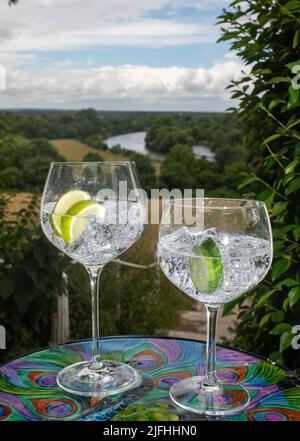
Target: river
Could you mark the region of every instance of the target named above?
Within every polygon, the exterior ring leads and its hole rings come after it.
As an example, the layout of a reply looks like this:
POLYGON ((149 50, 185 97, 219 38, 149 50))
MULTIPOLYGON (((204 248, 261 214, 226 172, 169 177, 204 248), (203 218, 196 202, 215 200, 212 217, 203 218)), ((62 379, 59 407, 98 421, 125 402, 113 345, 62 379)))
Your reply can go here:
MULTIPOLYGON (((155 160, 161 161, 164 159, 165 155, 149 151, 146 148, 145 142, 146 132, 133 132, 135 133, 130 133, 111 137, 104 141, 109 148, 118 145, 123 148, 134 151, 141 154, 148 155, 155 160)), ((215 154, 207 147, 201 145, 197 145, 192 148, 196 157, 205 157, 209 161, 213 162, 215 159, 215 154)))

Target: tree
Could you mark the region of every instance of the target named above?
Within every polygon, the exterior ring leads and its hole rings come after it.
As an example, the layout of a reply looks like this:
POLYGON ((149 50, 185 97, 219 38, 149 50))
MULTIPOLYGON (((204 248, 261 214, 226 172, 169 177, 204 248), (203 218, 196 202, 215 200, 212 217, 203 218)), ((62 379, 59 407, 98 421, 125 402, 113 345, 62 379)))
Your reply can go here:
POLYGON ((56 151, 48 141, 44 139, 36 139, 32 141, 22 136, 10 135, 5 135, 0 138, 0 154, 2 166, 0 172, 0 189, 7 191, 41 191, 44 185, 50 163, 54 161, 62 161, 64 160, 56 151))
POLYGON ((156 173, 154 168, 149 157, 141 154, 135 153, 130 153, 130 160, 135 162, 137 169, 140 182, 142 188, 150 195, 151 189, 157 188, 157 182, 156 173))
POLYGON ((83 157, 83 161, 86 162, 99 162, 103 161, 103 159, 98 153, 90 152, 83 157))
POLYGON ((194 139, 190 134, 189 130, 179 128, 175 126, 165 125, 159 127, 154 125, 152 129, 147 133, 146 140, 146 145, 147 149, 161 153, 167 153, 177 144, 182 144, 189 145, 190 149, 194 144, 194 139))
POLYGON ((47 345, 50 337, 51 321, 51 315, 55 310, 57 296, 65 290, 65 284, 62 272, 65 268, 66 262, 49 243, 42 232, 38 224, 39 212, 39 201, 35 198, 24 199, 22 208, 13 213, 14 209, 14 198, 0 193, 0 298, 1 308, 0 315, 1 325, 5 326, 7 333, 7 351, 1 351, 0 357, 9 358, 38 347, 47 345))
POLYGON ((160 176, 160 186, 165 187, 169 189, 177 188, 182 190, 187 189, 191 189, 195 188, 195 181, 194 177, 195 175, 193 171, 196 163, 194 155, 191 149, 188 145, 182 145, 178 144, 173 147, 170 152, 166 157, 162 164, 160 176))
POLYGON ((108 149, 107 145, 103 142, 103 136, 98 134, 96 135, 91 135, 87 137, 84 141, 85 144, 89 145, 89 146, 97 149, 106 150, 108 149))
MULTIPOLYGON (((262 354, 293 368, 300 368, 300 352, 293 349, 291 345, 294 336, 293 327, 299 324, 300 302, 300 248, 298 242, 300 238, 300 124, 299 114, 300 106, 300 91, 295 79, 300 67, 300 3, 296 1, 282 0, 245 2, 241 0, 232 1, 229 9, 224 11, 220 19, 224 26, 222 40, 231 40, 231 47, 249 67, 248 72, 239 80, 231 82, 232 96, 240 99, 239 106, 235 112, 242 118, 246 145, 251 153, 249 160, 249 171, 241 188, 248 190, 245 196, 254 197, 265 202, 270 212, 273 230, 274 246, 274 256, 272 269, 265 281, 251 295, 238 300, 240 321, 237 327, 235 341, 238 346, 262 354)), ((227 313, 232 308, 233 304, 226 307, 227 313)))

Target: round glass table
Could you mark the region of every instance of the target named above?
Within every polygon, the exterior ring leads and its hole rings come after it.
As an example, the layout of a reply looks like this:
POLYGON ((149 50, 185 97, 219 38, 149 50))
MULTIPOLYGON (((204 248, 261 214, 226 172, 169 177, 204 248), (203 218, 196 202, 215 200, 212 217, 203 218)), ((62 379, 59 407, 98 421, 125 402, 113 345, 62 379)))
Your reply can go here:
MULTIPOLYGON (((57 386, 56 375, 61 369, 70 364, 90 359, 91 344, 89 340, 80 341, 41 350, 9 362, 0 367, 0 421, 80 420, 93 421, 191 421, 208 419, 207 417, 184 411, 174 406, 169 397, 169 389, 175 383, 190 376, 200 375, 204 372, 205 347, 203 342, 192 340, 172 338, 144 337, 110 337, 101 339, 101 348, 103 359, 119 360, 128 363, 140 373, 142 381, 138 387, 124 393, 103 398, 86 398, 67 394, 57 386)), ((217 351, 218 375, 221 379, 244 385, 250 393, 251 399, 248 408, 239 414, 227 416, 226 420, 239 421, 278 421, 287 420, 300 421, 300 381, 296 374, 255 355, 226 347, 218 346, 217 351)), ((222 421, 226 418, 217 417, 222 421)))

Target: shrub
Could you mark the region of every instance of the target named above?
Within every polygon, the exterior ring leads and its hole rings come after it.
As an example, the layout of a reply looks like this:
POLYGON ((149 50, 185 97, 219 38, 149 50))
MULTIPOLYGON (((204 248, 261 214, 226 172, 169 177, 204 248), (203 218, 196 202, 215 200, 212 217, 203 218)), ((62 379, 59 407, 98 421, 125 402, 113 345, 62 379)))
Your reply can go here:
POLYGON ((11 208, 13 203, 12 197, 1 195, 0 202, 0 299, 1 304, 0 323, 6 328, 7 344, 7 351, 1 351, 1 356, 8 358, 37 347, 46 346, 49 342, 51 323, 51 316, 55 309, 57 296, 62 293, 65 288, 62 272, 65 265, 65 261, 50 244, 44 236, 38 224, 38 207, 36 199, 28 197, 24 204, 24 207, 13 213, 11 208))
MULTIPOLYGON (((225 26, 221 40, 226 41, 231 40, 231 47, 249 67, 240 80, 231 82, 232 97, 240 100, 238 110, 232 110, 241 116, 244 124, 245 141, 250 153, 249 164, 250 170, 241 187, 247 189, 247 196, 265 201, 270 212, 274 238, 274 257, 272 269, 266 279, 251 296, 245 296, 239 300, 239 324, 236 331, 235 343, 244 348, 267 356, 292 368, 299 368, 300 360, 300 351, 295 351, 291 345, 294 336, 292 327, 299 325, 300 301, 300 251, 298 242, 300 237, 300 127, 299 111, 300 103, 299 86, 293 76, 300 71, 300 2, 283 0, 246 2, 239 0, 235 0, 219 19, 225 26)), ((232 308, 232 304, 226 307, 226 313, 232 308)))

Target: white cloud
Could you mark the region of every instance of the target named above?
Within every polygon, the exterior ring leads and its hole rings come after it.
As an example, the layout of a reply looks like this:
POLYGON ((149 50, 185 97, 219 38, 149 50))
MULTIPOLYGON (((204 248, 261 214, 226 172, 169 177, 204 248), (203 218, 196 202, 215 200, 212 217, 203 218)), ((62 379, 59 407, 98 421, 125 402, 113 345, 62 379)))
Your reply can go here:
POLYGON ((6 71, 4 67, 0 65, 0 91, 6 89, 6 71))
POLYGON ((233 52, 228 52, 230 53, 226 53, 224 56, 224 58, 229 59, 238 59, 238 58, 237 54, 233 52))
POLYGON ((157 68, 140 65, 104 66, 98 68, 88 67, 79 69, 66 62, 61 69, 57 69, 57 64, 35 72, 28 72, 17 68, 9 71, 7 77, 7 91, 1 92, 0 97, 3 107, 64 107, 84 107, 88 103, 99 109, 107 108, 160 110, 164 109, 177 110, 191 108, 195 110, 221 110, 228 105, 228 93, 225 88, 232 78, 237 79, 241 71, 242 65, 235 61, 219 61, 210 68, 188 68, 175 66, 166 68, 157 68), (215 109, 207 109, 208 101, 213 105, 215 109))
POLYGON ((210 22, 204 19, 201 24, 194 22, 170 18, 150 18, 149 13, 159 11, 165 6, 170 13, 187 4, 197 7, 206 5, 207 1, 171 0, 89 0, 85 2, 81 0, 23 0, 15 7, 8 7, 5 1, 0 3, 0 51, 49 51, 77 49, 81 47, 104 45, 164 46, 204 42, 214 42, 217 37, 218 29, 210 22))
POLYGON ((211 14, 203 14, 203 19, 192 19, 190 14, 186 17, 181 12, 185 8, 197 8, 202 18, 202 11, 221 7, 228 4, 229 0, 52 0, 23 0, 15 7, 8 7, 7 2, 0 0, 0 65, 5 66, 7 73, 7 89, 0 92, 1 107, 43 107, 78 108, 86 106, 93 106, 99 109, 136 109, 161 110, 165 109, 222 110, 228 106, 228 93, 223 90, 232 78, 236 78, 241 70, 241 64, 235 59, 224 59, 215 63, 209 68, 198 68, 176 67, 157 68, 144 65, 98 66, 97 58, 88 51, 83 67, 78 67, 69 53, 65 55, 66 60, 61 60, 62 56, 57 57, 57 52, 69 51, 89 48, 115 46, 159 47, 216 42, 219 31, 211 14))
POLYGON ((175 0, 171 3, 178 5, 177 6, 183 7, 187 7, 200 9, 207 10, 218 8, 221 10, 222 7, 226 7, 230 4, 230 0, 175 0))
POLYGON ((26 51, 61 51, 98 46, 136 46, 151 47, 170 46, 197 43, 212 42, 216 41, 217 35, 217 29, 210 25, 201 25, 181 23, 172 21, 158 20, 142 20, 133 22, 116 24, 112 23, 105 23, 99 28, 68 30, 68 28, 46 33, 42 30, 37 32, 19 33, 13 36, 10 40, 2 41, 0 50, 15 52, 26 51))
POLYGON ((13 53, 7 52, 1 52, 0 50, 0 65, 4 66, 6 70, 13 67, 17 67, 26 66, 38 60, 38 57, 34 54, 13 53))

